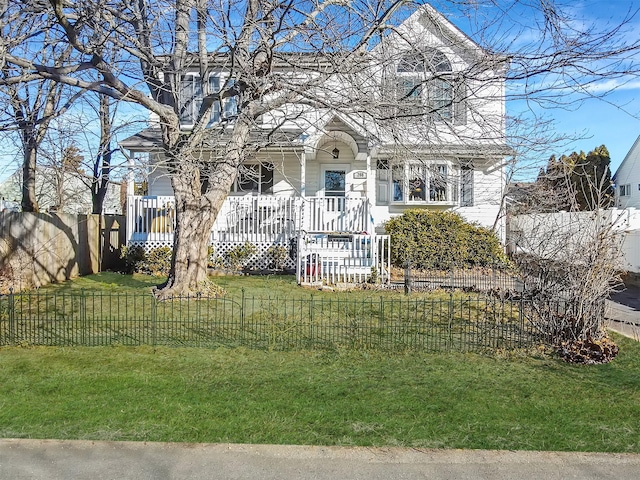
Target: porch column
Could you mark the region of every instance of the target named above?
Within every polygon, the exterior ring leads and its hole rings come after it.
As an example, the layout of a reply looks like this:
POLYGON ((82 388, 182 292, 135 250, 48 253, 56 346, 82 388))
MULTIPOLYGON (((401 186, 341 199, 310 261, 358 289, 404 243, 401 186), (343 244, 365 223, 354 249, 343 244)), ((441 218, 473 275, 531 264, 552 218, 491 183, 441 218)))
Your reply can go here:
POLYGON ((369 234, 375 234, 375 223, 372 215, 376 200, 376 170, 375 165, 372 165, 373 160, 370 149, 367 153, 366 168, 367 177, 366 178, 366 197, 368 201, 367 210, 368 217, 367 221, 368 227, 366 230, 369 234))
POLYGON ((306 151, 304 148, 301 153, 300 162, 300 194, 302 198, 306 197, 306 151))
POLYGON ((134 153, 130 150, 127 156, 127 164, 128 168, 126 176, 126 196, 125 203, 126 225, 126 245, 129 245, 134 232, 135 212, 135 202, 134 195, 135 191, 134 176, 134 168, 135 164, 134 153))
POLYGON ((126 177, 126 186, 127 184, 126 193, 127 197, 134 195, 135 188, 134 181, 135 180, 134 175, 134 170, 135 162, 134 153, 131 150, 127 156, 127 163, 128 169, 126 177))

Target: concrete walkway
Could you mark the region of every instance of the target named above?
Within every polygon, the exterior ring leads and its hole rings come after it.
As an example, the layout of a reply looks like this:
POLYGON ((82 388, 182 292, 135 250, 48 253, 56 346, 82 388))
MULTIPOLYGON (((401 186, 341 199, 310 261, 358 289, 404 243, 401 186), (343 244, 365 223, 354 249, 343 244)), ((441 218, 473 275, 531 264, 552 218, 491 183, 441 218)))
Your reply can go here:
POLYGON ((550 480, 572 479, 589 480, 637 480, 640 476, 640 455, 628 454, 489 451, 471 450, 424 450, 420 449, 323 447, 256 445, 151 443, 33 440, 10 440, 0 440, 0 479, 22 480, 129 479, 143 480, 184 479, 232 480, 236 479, 283 480, 303 479, 316 480, 354 479, 371 480, 422 479, 445 480, 487 479, 550 480))

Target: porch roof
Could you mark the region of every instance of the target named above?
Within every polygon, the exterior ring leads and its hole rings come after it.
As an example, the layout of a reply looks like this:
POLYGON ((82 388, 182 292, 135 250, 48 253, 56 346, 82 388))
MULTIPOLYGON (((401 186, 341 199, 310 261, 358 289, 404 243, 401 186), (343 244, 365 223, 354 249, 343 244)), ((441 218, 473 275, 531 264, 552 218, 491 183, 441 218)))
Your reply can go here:
MULTIPOLYGON (((279 129, 275 132, 271 130, 256 130, 251 131, 249 142, 252 144, 263 144, 266 148, 270 147, 285 148, 302 148, 305 138, 301 129, 279 129)), ((119 142, 119 145, 123 148, 136 151, 157 151, 162 150, 162 140, 160 128, 147 128, 119 142)), ((230 130, 211 136, 211 147, 215 139, 215 145, 223 145, 230 141, 232 137, 232 131, 230 130)))
MULTIPOLYGON (((448 157, 471 158, 478 159, 485 158, 492 161, 496 157, 504 157, 511 156, 516 154, 515 150, 505 144, 493 143, 461 144, 454 144, 425 144, 405 145, 401 148, 403 152, 412 152, 412 154, 419 156, 423 155, 437 157, 448 157)), ((378 147, 377 154, 380 156, 393 156, 398 153, 398 145, 392 144, 385 144, 378 147)))

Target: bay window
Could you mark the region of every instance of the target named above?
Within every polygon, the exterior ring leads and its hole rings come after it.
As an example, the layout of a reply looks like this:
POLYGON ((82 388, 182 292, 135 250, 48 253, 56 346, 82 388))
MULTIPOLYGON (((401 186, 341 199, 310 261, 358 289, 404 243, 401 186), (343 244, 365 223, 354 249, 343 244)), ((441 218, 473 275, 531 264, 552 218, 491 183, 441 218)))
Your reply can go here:
POLYGON ((443 204, 467 206, 473 206, 473 170, 471 164, 458 165, 446 160, 429 160, 425 161, 415 160, 398 161, 388 160, 380 160, 377 164, 377 204, 443 204))

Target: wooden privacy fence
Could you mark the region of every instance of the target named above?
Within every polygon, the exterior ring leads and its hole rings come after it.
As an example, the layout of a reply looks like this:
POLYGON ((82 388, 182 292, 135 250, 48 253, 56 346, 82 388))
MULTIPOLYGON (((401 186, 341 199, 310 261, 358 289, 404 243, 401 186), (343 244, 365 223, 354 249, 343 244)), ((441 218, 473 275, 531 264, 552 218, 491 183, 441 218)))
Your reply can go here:
POLYGON ((0 248, 1 288, 6 291, 9 287, 17 291, 29 287, 38 287, 51 283, 116 267, 119 261, 121 247, 125 242, 124 216, 81 215, 60 213, 52 214, 44 213, 10 212, 0 212, 0 248))
POLYGON ((154 345, 202 347, 239 346, 260 349, 282 350, 311 349, 372 349, 386 351, 479 351, 528 347, 550 341, 536 328, 535 310, 527 300, 507 301, 487 296, 447 296, 440 298, 390 298, 382 296, 365 299, 288 298, 229 297, 218 298, 188 297, 158 302, 151 294, 97 293, 79 291, 74 293, 54 293, 32 292, 0 296, 0 345, 98 346, 119 345, 154 345))

